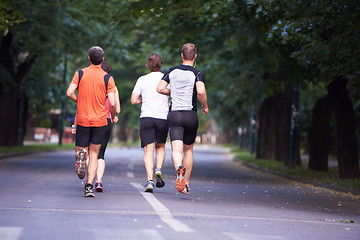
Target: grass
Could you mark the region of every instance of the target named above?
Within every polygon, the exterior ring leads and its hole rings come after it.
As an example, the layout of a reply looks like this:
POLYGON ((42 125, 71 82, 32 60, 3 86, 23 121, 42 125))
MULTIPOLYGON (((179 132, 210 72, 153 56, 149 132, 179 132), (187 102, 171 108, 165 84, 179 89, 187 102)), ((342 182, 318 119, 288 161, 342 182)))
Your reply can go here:
POLYGON ((286 167, 283 162, 273 161, 275 160, 260 159, 256 159, 254 155, 250 153, 235 146, 230 146, 230 148, 237 160, 254 165, 258 167, 296 179, 299 179, 308 182, 326 184, 332 185, 338 187, 345 188, 351 190, 360 190, 360 178, 350 179, 343 179, 339 178, 338 173, 338 167, 332 167, 326 172, 314 171, 310 169, 304 164, 300 166, 293 168, 286 167))
MULTIPOLYGON (((64 143, 61 145, 58 144, 44 143, 30 142, 32 143, 25 144, 24 146, 4 147, 0 147, 0 156, 1 154, 22 153, 30 152, 43 151, 64 150, 72 150, 75 148, 74 143, 64 143)), ((108 147, 123 146, 133 146, 134 144, 135 143, 130 143, 112 144, 110 143, 108 147)))
POLYGON ((41 151, 63 150, 70 149, 74 149, 74 144, 67 143, 65 144, 60 145, 56 144, 37 144, 33 143, 35 144, 23 145, 25 146, 4 147, 0 147, 0 154, 22 153, 28 152, 41 151))

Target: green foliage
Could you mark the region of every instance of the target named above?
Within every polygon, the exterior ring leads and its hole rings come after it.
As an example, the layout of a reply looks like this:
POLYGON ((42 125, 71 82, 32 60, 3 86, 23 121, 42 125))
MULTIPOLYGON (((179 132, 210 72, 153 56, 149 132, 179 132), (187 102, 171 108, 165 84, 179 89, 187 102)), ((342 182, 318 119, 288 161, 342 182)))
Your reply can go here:
MULTIPOLYGON (((186 42, 194 42, 198 47, 197 67, 205 73, 210 109, 210 117, 216 118, 221 128, 229 130, 248 125, 250 110, 258 106, 265 97, 281 92, 286 84, 296 84, 300 86, 302 126, 306 129, 306 125, 309 120, 313 100, 323 94, 327 83, 334 75, 341 74, 351 79, 350 90, 358 88, 359 70, 359 6, 357 0, 293 1, 278 0, 270 1, 228 0, 200 1, 155 0, 150 3, 146 0, 76 1, 31 1, 19 0, 0 3, 0 30, 13 32, 15 37, 12 51, 14 55, 14 64, 18 65, 16 58, 19 53, 28 53, 30 57, 36 57, 36 63, 26 77, 22 89, 29 100, 30 114, 40 114, 52 108, 59 108, 59 103, 64 97, 67 86, 76 70, 87 66, 87 50, 95 44, 104 48, 107 60, 112 67, 112 73, 119 89, 122 107, 122 114, 130 127, 136 128, 138 124, 139 107, 130 105, 130 98, 133 87, 138 77, 146 73, 145 60, 148 55, 154 52, 162 55, 164 62, 163 70, 180 62, 180 48, 186 42), (63 78, 65 53, 68 57, 66 83, 63 78)), ((68 115, 74 115, 75 105, 67 100, 68 115)))
POLYGON ((330 168, 328 172, 316 171, 310 170, 307 166, 303 166, 295 168, 289 168, 285 166, 283 162, 276 161, 274 160, 270 161, 267 159, 256 159, 255 156, 246 151, 240 149, 236 146, 229 146, 229 147, 236 157, 237 161, 245 162, 258 167, 262 169, 282 175, 292 179, 296 179, 307 182, 333 185, 334 186, 357 190, 360 190, 360 183, 359 179, 340 179, 338 172, 338 167, 334 167, 330 168))
MULTIPOLYGON (((19 87, 22 91, 29 106, 29 113, 37 115, 42 114, 53 108, 57 109, 60 105, 60 100, 65 98, 65 93, 68 83, 68 77, 64 83, 64 60, 66 55, 70 57, 68 63, 70 71, 77 69, 72 67, 71 61, 80 57, 86 61, 87 50, 93 45, 99 45, 99 39, 110 42, 107 38, 108 34, 108 30, 105 25, 111 19, 106 9, 110 9, 108 3, 98 3, 94 1, 86 2, 54 1, 49 2, 39 1, 19 1, 10 1, 5 4, 5 8, 0 4, 0 11, 6 10, 12 16, 14 20, 6 25, 6 31, 14 34, 11 52, 12 52, 15 69, 20 67, 18 57, 19 55, 27 56, 27 59, 35 59, 35 63, 26 75, 24 80, 19 87), (98 15, 98 9, 104 7, 103 16, 98 15)), ((79 64, 79 59, 74 64, 79 64)), ((70 111, 72 115, 74 111, 70 111)))
POLYGON ((357 79, 360 77, 359 73, 359 61, 353 57, 358 55, 360 50, 358 44, 360 39, 359 28, 360 18, 358 1, 354 0, 320 1, 299 1, 295 2, 289 1, 278 0, 276 1, 267 2, 262 6, 277 20, 268 33, 269 41, 273 44, 286 46, 291 49, 290 56, 298 60, 300 64, 311 70, 315 70, 322 75, 322 79, 332 79, 336 76, 342 75, 349 79, 357 79))
POLYGON ((3 34, 4 36, 8 31, 9 27, 19 24, 25 21, 25 20, 22 14, 14 5, 10 0, 5 0, 0 2, 0 30, 3 34))
POLYGON ((21 153, 25 153, 39 151, 48 151, 57 150, 70 149, 74 149, 74 145, 69 143, 68 144, 64 144, 60 145, 56 144, 33 144, 24 146, 8 147, 0 147, 0 154, 10 154, 14 153, 18 154, 21 153))

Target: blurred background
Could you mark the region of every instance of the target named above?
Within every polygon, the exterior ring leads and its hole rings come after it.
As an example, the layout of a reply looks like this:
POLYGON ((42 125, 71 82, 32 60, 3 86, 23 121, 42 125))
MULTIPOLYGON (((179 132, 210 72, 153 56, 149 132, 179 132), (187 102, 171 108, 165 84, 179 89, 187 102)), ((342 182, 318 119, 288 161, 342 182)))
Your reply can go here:
POLYGON ((209 144, 235 144, 259 158, 283 162, 288 167, 300 166, 304 160, 311 170, 327 171, 330 157, 338 161, 340 178, 359 178, 360 122, 360 6, 357 0, 288 1, 284 0, 211 0, 183 1, 173 0, 158 0, 62 1, 18 0, 14 1, 0 0, 0 28, 1 34, 0 57, 0 147, 22 146, 27 141, 45 142, 59 144, 74 142, 69 128, 73 122, 76 109, 75 104, 65 97, 66 90, 74 74, 77 70, 88 66, 87 55, 90 47, 96 45, 103 47, 119 92, 122 110, 119 122, 113 126, 112 144, 138 142, 140 106, 131 105, 130 98, 136 79, 149 71, 145 66, 146 57, 152 53, 159 53, 163 58, 163 73, 169 67, 181 63, 180 53, 183 43, 192 42, 198 46, 197 68, 205 73, 210 113, 206 117, 199 113, 200 121, 197 142, 209 144))

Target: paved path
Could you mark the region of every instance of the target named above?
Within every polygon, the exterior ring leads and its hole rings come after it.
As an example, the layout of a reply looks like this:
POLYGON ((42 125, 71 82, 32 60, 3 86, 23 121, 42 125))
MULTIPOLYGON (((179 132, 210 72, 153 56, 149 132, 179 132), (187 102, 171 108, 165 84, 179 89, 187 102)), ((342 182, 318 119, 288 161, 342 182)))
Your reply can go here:
POLYGON ((170 152, 167 151, 166 165, 163 170, 165 176, 166 186, 161 189, 155 189, 155 193, 144 193, 145 175, 142 157, 142 150, 138 148, 110 148, 106 155, 107 167, 104 180, 105 193, 97 193, 95 198, 83 198, 83 183, 76 176, 73 167, 73 151, 64 151, 32 154, 0 160, 0 240, 65 240, 80 239, 97 240, 133 239, 161 240, 165 239, 204 240, 210 239, 239 240, 265 240, 269 239, 312 240, 324 239, 331 240, 358 240, 360 235, 360 205, 359 200, 343 194, 285 180, 281 178, 244 167, 232 161, 232 157, 226 149, 212 146, 197 146, 195 153, 196 164, 194 168, 189 196, 177 193, 174 182, 174 172, 170 159, 170 152))

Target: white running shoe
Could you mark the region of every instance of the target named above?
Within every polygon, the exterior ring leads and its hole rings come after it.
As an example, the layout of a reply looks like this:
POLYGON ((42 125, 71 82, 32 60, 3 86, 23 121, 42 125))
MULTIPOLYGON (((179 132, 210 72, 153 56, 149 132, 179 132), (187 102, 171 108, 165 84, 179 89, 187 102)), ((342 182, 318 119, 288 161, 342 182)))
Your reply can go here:
POLYGON ((155 187, 154 181, 153 180, 149 180, 148 182, 147 180, 146 189, 145 187, 145 192, 151 192, 152 193, 155 187))

